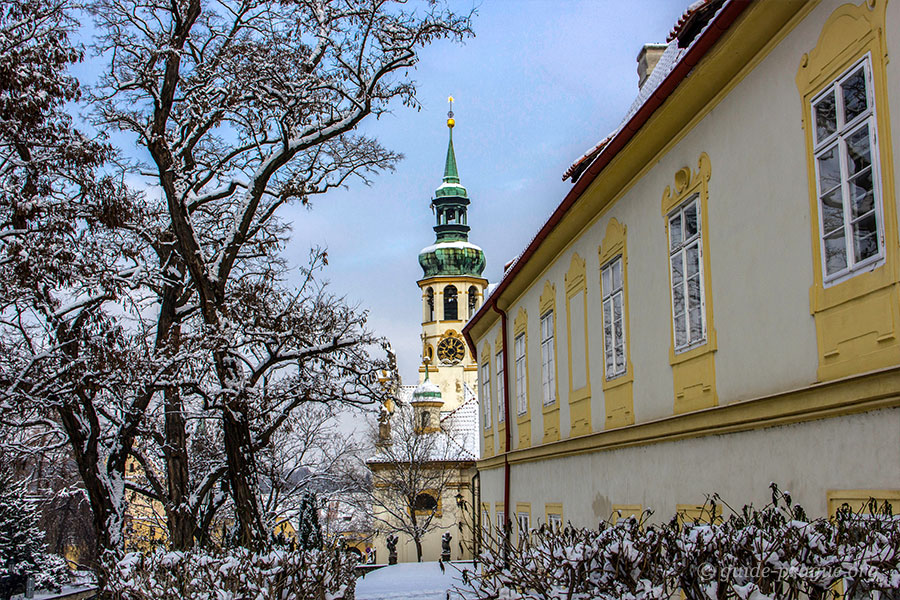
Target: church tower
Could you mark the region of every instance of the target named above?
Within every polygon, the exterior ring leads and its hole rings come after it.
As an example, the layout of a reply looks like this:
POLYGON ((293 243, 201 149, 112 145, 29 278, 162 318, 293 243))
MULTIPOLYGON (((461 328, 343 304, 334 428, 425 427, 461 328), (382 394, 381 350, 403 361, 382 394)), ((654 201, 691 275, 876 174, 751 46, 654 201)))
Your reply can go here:
POLYGON ((465 401, 464 383, 475 393, 476 387, 477 365, 469 350, 461 332, 463 326, 482 304, 487 281, 482 276, 486 263, 482 249, 468 241, 467 207, 470 203, 466 189, 460 183, 452 137, 454 122, 451 96, 447 124, 450 133, 442 184, 436 189, 431 205, 435 214, 435 243, 423 249, 417 257, 425 275, 418 282, 422 295, 422 330, 423 352, 418 381, 424 381, 428 372, 429 381, 439 387, 444 404, 443 410, 452 411, 465 401))

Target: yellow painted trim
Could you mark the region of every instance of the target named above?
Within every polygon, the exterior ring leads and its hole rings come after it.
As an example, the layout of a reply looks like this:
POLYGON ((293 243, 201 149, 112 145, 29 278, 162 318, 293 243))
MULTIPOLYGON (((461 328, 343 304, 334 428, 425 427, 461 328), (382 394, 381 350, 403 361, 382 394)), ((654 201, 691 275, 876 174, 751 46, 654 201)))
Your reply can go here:
MULTIPOLYGON (((605 417, 604 428, 609 429, 634 424, 633 389, 634 369, 631 359, 631 345, 629 308, 627 247, 626 238, 627 228, 613 217, 607 225, 605 235, 598 250, 600 270, 617 257, 621 257, 623 282, 623 312, 626 358, 626 368, 624 373, 612 379, 608 378, 605 369, 605 335, 603 336, 604 354, 601 360, 603 375, 602 387, 604 391, 605 417)), ((603 320, 602 293, 601 289, 601 324, 603 320)), ((605 323, 600 330, 604 331, 605 323)))
MULTIPOLYGON (((612 450, 773 427, 900 406, 900 367, 896 366, 870 373, 812 385, 807 387, 683 414, 675 415, 612 430, 606 430, 583 436, 526 449, 512 451, 508 455, 509 463, 515 464, 587 453, 612 450)), ((501 455, 477 463, 480 471, 504 466, 504 457, 501 455)))
POLYGON ((563 503, 545 503, 545 523, 549 525, 550 520, 549 517, 552 513, 560 516, 560 522, 561 526, 565 523, 564 516, 563 507, 563 503))
MULTIPOLYGON (((821 1, 815 0, 803 3, 780 0, 758 0, 753 2, 681 84, 617 156, 584 193, 504 293, 496 298, 500 309, 505 310, 514 305, 553 264, 557 258, 565 253, 653 168, 727 97, 809 14, 821 1)), ((500 316, 487 312, 473 327, 471 334, 477 340, 500 316)))
POLYGON ((700 209, 700 231, 702 258, 706 328, 706 342, 689 350, 676 353, 674 327, 670 309, 670 336, 669 361, 672 366, 674 395, 674 412, 677 414, 715 406, 718 402, 715 380, 715 363, 714 354, 718 348, 714 320, 710 257, 710 225, 708 217, 708 183, 711 176, 711 163, 708 155, 703 151, 698 160, 698 168, 695 172, 686 166, 675 173, 673 186, 667 186, 662 196, 661 209, 666 235, 666 267, 670 281, 669 287, 670 307, 672 303, 671 269, 669 251, 669 215, 680 206, 697 196, 700 209))
POLYGON ((900 246, 898 230, 886 65, 886 1, 870 0, 857 5, 845 4, 837 8, 828 18, 813 49, 801 57, 796 79, 802 105, 801 115, 805 132, 814 282, 810 290, 810 310, 815 320, 819 365, 817 373, 819 380, 828 380, 895 364, 900 350, 900 287, 900 246), (814 147, 814 126, 811 122, 811 100, 867 54, 872 71, 877 153, 879 168, 874 179, 881 192, 881 223, 884 239, 884 262, 873 269, 862 271, 847 279, 826 287, 823 277, 814 147))
POLYGON ((513 324, 514 329, 512 362, 511 366, 514 375, 513 382, 515 389, 515 409, 518 434, 518 448, 528 448, 531 444, 531 420, 530 401, 528 336, 527 327, 527 312, 524 307, 520 307, 513 324), (525 357, 525 403, 526 411, 522 414, 518 414, 518 402, 517 369, 515 353, 515 341, 520 335, 524 335, 525 357))
POLYGON ((480 405, 480 417, 484 425, 482 431, 483 436, 482 453, 485 458, 494 455, 494 422, 495 418, 493 401, 495 386, 495 378, 491 372, 494 355, 491 351, 491 347, 489 343, 485 342, 480 352, 481 360, 478 373, 479 379, 476 386, 480 405), (491 376, 487 391, 487 397, 482 397, 483 389, 480 378, 482 370, 486 366, 491 376), (485 409, 485 403, 490 420, 489 424, 484 422, 485 409))
MULTIPOLYGON (((549 312, 553 313, 553 369, 554 387, 553 391, 554 397, 553 402, 545 405, 543 401, 543 372, 541 372, 541 393, 540 397, 543 419, 543 443, 553 442, 560 439, 560 418, 558 382, 557 326, 558 314, 556 307, 556 289, 554 284, 547 280, 539 300, 539 321, 549 312)), ((542 343, 542 334, 539 326, 538 346, 541 351, 541 369, 543 369, 543 356, 540 347, 542 343)))
POLYGON ((612 516, 611 521, 616 522, 620 519, 625 519, 632 516, 634 516, 639 522, 643 513, 643 508, 641 504, 612 504, 612 516))
POLYGON ((566 320, 567 332, 568 380, 569 388, 568 397, 570 417, 570 437, 587 434, 592 431, 591 416, 591 387, 589 349, 590 341, 589 336, 586 269, 586 261, 574 252, 569 267, 564 279, 566 290, 566 320), (574 361, 579 359, 573 354, 572 341, 573 326, 584 328, 584 353, 586 384, 578 389, 574 389, 574 385, 572 365, 574 361), (583 305, 583 323, 572 323, 571 302, 578 293, 582 293, 583 305))
POLYGON ((865 490, 831 490, 827 491, 827 508, 829 516, 834 516, 839 508, 845 503, 849 505, 852 510, 859 511, 872 498, 876 499, 880 505, 884 502, 888 502, 892 509, 892 513, 896 515, 900 507, 900 489, 890 490, 879 490, 867 489, 865 490))
POLYGON ((488 279, 469 276, 461 276, 444 276, 434 277, 418 280, 417 283, 420 287, 431 285, 450 284, 454 282, 463 282, 471 284, 480 284, 487 287, 488 279))
POLYGON ((709 524, 713 521, 718 522, 722 522, 722 509, 720 505, 715 505, 715 514, 711 514, 709 508, 701 504, 676 504, 676 513, 679 524, 683 525, 696 523, 701 524, 709 524))

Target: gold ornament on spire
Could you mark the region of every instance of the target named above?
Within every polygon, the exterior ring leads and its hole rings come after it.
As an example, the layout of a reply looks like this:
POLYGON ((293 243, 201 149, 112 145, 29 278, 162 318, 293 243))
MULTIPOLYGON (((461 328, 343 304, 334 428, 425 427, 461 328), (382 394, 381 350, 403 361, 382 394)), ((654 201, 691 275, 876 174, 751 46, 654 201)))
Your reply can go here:
POLYGON ((450 106, 450 110, 448 112, 448 117, 447 124, 450 129, 454 128, 455 123, 453 109, 452 111, 452 106, 454 99, 451 95, 448 100, 450 106))

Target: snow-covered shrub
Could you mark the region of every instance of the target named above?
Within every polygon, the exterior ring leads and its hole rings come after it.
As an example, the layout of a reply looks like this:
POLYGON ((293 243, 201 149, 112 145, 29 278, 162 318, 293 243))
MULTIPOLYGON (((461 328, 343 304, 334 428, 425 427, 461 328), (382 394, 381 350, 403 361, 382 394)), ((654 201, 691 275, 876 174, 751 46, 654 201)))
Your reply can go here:
POLYGON ((110 570, 109 591, 114 600, 187 600, 212 598, 219 600, 354 600, 356 559, 351 555, 334 549, 301 551, 278 549, 256 554, 241 547, 214 553, 202 550, 181 552, 158 550, 148 554, 129 553, 110 570))
POLYGON ((664 524, 648 524, 649 511, 639 518, 618 519, 616 515, 595 530, 567 527, 560 532, 544 526, 518 538, 516 546, 504 542, 510 536, 487 536, 486 549, 479 557, 475 571, 463 574, 468 589, 460 590, 466 597, 498 599, 571 600, 593 598, 624 600, 664 600, 680 590, 688 600, 795 600, 803 596, 815 600, 858 595, 867 597, 877 591, 884 597, 896 597, 900 587, 900 517, 892 516, 889 505, 870 502, 863 510, 855 512, 845 505, 833 518, 809 520, 801 507, 793 504, 789 494, 772 485, 772 502, 759 510, 749 505, 722 520, 719 497, 710 497, 697 521, 677 517, 664 524))
POLYGON ((46 552, 44 541, 45 534, 38 526, 39 516, 36 506, 28 500, 24 482, 16 481, 10 476, 3 474, 0 478, 0 575, 23 579, 32 576, 38 589, 58 589, 68 581, 69 572, 63 559, 55 555, 46 552))

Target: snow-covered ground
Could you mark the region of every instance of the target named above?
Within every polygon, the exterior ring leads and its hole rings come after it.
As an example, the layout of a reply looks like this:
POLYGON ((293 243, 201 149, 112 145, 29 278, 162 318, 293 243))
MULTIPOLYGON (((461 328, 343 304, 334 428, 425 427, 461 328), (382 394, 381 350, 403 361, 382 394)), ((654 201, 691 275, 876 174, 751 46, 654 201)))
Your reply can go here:
MULTIPOLYGON (((357 581, 355 600, 446 600, 448 592, 461 584, 461 569, 466 568, 472 569, 471 563, 463 563, 445 564, 445 571, 442 573, 437 562, 426 562, 422 563, 406 563, 389 566, 369 573, 357 581)), ((460 598, 457 594, 451 593, 450 598, 460 598)))

